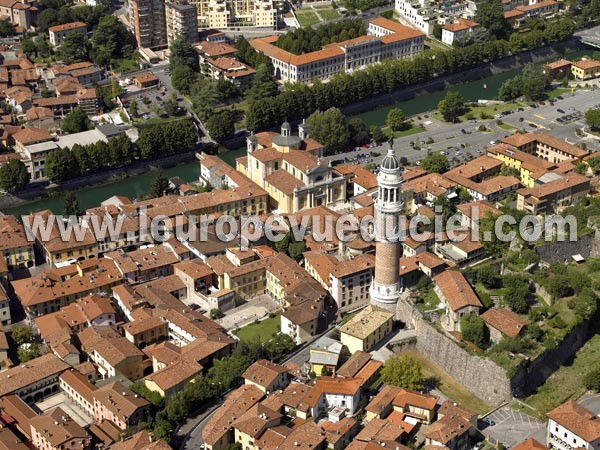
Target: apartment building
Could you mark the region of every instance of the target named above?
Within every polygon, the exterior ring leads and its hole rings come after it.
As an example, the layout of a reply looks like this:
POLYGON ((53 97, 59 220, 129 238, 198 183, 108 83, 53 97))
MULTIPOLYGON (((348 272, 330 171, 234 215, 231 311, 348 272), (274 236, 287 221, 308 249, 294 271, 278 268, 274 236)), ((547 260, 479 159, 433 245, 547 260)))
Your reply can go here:
POLYGON ((574 401, 570 400, 547 413, 548 418, 546 436, 546 444, 550 449, 563 450, 570 450, 575 448, 596 449, 600 444, 600 422, 595 414, 585 408, 574 401))
POLYGON ((285 388, 289 383, 289 374, 287 368, 264 359, 255 362, 241 375, 244 380, 244 384, 249 385, 253 385, 265 393, 273 392, 285 388))
POLYGON ((94 88, 83 88, 75 94, 65 95, 55 97, 43 98, 38 98, 33 101, 34 106, 50 108, 53 112, 56 118, 62 118, 74 109, 79 107, 88 115, 97 115, 101 110, 99 96, 94 88))
POLYGON ((195 6, 187 2, 187 0, 180 0, 182 1, 165 2, 166 34, 168 46, 179 36, 185 36, 186 40, 191 44, 197 42, 198 30, 197 11, 195 6))
POLYGON ((49 38, 51 45, 56 48, 60 46, 67 35, 71 33, 76 33, 80 34, 83 38, 87 38, 87 25, 82 22, 71 22, 63 24, 54 26, 48 28, 49 38))
POLYGON ((133 25, 136 40, 139 47, 151 49, 156 48, 163 48, 167 46, 165 2, 158 0, 131 0, 128 4, 130 21, 133 25))
POLYGON ((269 57, 273 65, 276 77, 285 82, 310 82, 316 79, 327 79, 340 72, 349 72, 375 64, 387 59, 394 59, 412 56, 424 49, 424 34, 414 29, 385 18, 379 18, 370 20, 367 35, 341 42, 328 44, 320 50, 300 55, 295 55, 276 47, 277 36, 271 36, 255 39, 250 42, 256 50, 263 53, 269 57))
POLYGON ((409 22, 419 30, 428 35, 432 34, 434 26, 437 20, 437 15, 432 4, 426 4, 426 0, 395 0, 395 12, 409 21, 409 22))
POLYGON ((33 242, 28 240, 23 226, 14 215, 4 215, 0 217, 0 250, 5 261, 9 272, 15 269, 32 268, 35 264, 35 260, 33 242))
POLYGON ((119 382, 115 381, 94 390, 91 394, 93 401, 93 406, 94 416, 96 423, 101 423, 105 420, 109 420, 121 430, 124 430, 148 419, 150 412, 150 403, 132 391, 119 382))
POLYGON ((381 390, 371 401, 366 408, 366 417, 369 422, 374 419, 387 419, 393 412, 397 412, 403 422, 408 423, 415 420, 428 425, 432 423, 434 418, 439 397, 403 388, 386 385, 381 390))
POLYGON ((587 155, 587 151, 584 150, 567 142, 544 133, 534 132, 524 134, 516 133, 503 139, 502 142, 516 149, 536 156, 552 163, 557 164, 567 160, 579 160, 587 155))
POLYGON ((529 188, 524 188, 517 191, 517 209, 526 211, 534 215, 541 214, 546 214, 559 213, 567 207, 579 201, 589 193, 590 189, 590 181, 587 177, 573 173, 562 176, 553 173, 552 181, 529 188))
POLYGON ((24 30, 29 30, 32 28, 37 9, 37 2, 30 2, 23 0, 19 1, 15 0, 2 0, 0 3, 0 15, 7 18, 11 24, 24 30))
POLYGON ((94 417, 94 399, 93 395, 97 388, 81 373, 74 369, 70 369, 62 373, 59 378, 59 384, 60 388, 70 400, 78 406, 90 417, 94 417))
POLYGON ((198 19, 198 26, 202 29, 220 29, 236 27, 275 28, 278 18, 277 2, 270 0, 255 0, 251 1, 231 0, 191 0, 190 3, 196 7, 198 19))
POLYGON ((595 78, 600 76, 600 62, 592 59, 583 59, 572 63, 571 67, 571 71, 575 79, 580 80, 587 80, 595 78))
POLYGON ((369 352, 373 347, 377 343, 392 331, 392 326, 394 315, 393 313, 378 308, 372 305, 368 305, 340 328, 340 341, 347 347, 351 354, 357 351, 369 352))

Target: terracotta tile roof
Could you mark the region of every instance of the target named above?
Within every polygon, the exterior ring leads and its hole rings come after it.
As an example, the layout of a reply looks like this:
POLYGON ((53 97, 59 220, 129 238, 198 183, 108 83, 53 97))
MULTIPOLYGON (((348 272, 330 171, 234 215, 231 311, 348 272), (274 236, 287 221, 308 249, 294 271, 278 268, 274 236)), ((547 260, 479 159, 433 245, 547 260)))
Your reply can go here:
POLYGON ((143 409, 149 407, 149 402, 136 394, 121 383, 117 381, 105 385, 100 388, 93 391, 92 395, 94 400, 113 413, 117 417, 127 423, 129 417, 132 417, 139 409, 143 409))
POLYGON ((48 29, 49 32, 59 32, 77 29, 80 28, 87 27, 86 23, 80 22, 69 22, 71 23, 67 23, 50 27, 48 29))
POLYGON ((546 64, 546 68, 547 67, 551 70, 555 70, 567 67, 572 65, 572 62, 565 59, 562 59, 546 64))
POLYGON ((372 441, 379 442, 383 441, 394 442, 399 442, 405 433, 403 427, 392 422, 381 419, 375 418, 368 422, 365 426, 355 438, 355 440, 366 442, 372 441))
POLYGON ((16 392, 23 388, 36 383, 46 378, 54 376, 58 377, 59 374, 70 367, 70 366, 51 353, 49 353, 17 366, 0 372, 0 397, 12 393, 16 392))
POLYGON ((179 262, 178 256, 167 246, 163 245, 157 245, 150 247, 142 248, 125 253, 119 250, 111 252, 105 254, 105 258, 113 261, 122 274, 137 272, 142 272, 158 268, 172 265, 179 262))
POLYGON ((580 148, 565 141, 544 133, 532 132, 531 134, 534 139, 538 142, 553 148, 558 149, 575 158, 583 157, 589 153, 587 151, 580 148))
POLYGON ((39 433, 44 440, 50 443, 53 448, 66 448, 66 446, 73 450, 84 450, 89 447, 90 435, 80 426, 64 411, 59 407, 50 411, 30 419, 31 427, 39 433), (73 440, 75 445, 70 445, 73 440))
POLYGON ((221 42, 214 42, 202 41, 193 45, 197 52, 213 58, 219 56, 234 54, 238 51, 236 48, 228 44, 221 42))
POLYGON ((600 418, 587 409, 575 402, 576 401, 569 400, 546 414, 549 419, 553 420, 557 423, 581 438, 587 442, 592 442, 600 438, 600 418))
POLYGON ((32 246, 34 244, 28 240, 23 226, 15 216, 9 215, 0 216, 0 251, 22 247, 32 246))
POLYGON ((437 173, 434 173, 426 175, 420 177, 411 179, 403 184, 403 190, 413 190, 415 194, 419 195, 420 194, 429 193, 435 196, 443 195, 450 189, 456 187, 456 183, 437 173))
POLYGON ((18 132, 13 136, 14 140, 18 143, 25 145, 48 141, 53 139, 52 135, 48 131, 44 129, 29 127, 24 127, 18 132))
POLYGON ((54 114, 50 108, 42 107, 32 107, 26 111, 26 120, 29 121, 39 120, 49 118, 54 120, 54 114))
POLYGON ((269 425, 273 423, 273 421, 280 422, 283 415, 277 411, 272 410, 260 403, 254 405, 233 422, 233 427, 237 430, 253 438, 256 438, 262 434, 269 425))
POLYGON ((311 420, 309 420, 293 428, 292 432, 287 437, 279 447, 279 450, 312 450, 316 448, 320 448, 326 441, 326 434, 320 427, 311 420))
POLYGON ((433 278, 436 285, 440 290, 446 299, 450 307, 454 312, 468 306, 472 306, 480 308, 483 307, 477 296, 461 272, 457 270, 447 270, 433 278))
POLYGON ((59 379, 71 387, 78 393, 88 402, 93 405, 94 400, 93 393, 98 389, 94 385, 89 382, 86 376, 85 376, 76 370, 72 368, 64 372, 60 375, 59 379))
POLYGON ((229 433, 236 418, 240 417, 254 405, 260 401, 264 395, 257 387, 250 385, 243 385, 231 393, 224 402, 211 417, 202 431, 202 438, 204 442, 211 446, 218 442, 223 436, 229 433))
POLYGON ((139 83, 158 82, 158 78, 154 74, 150 72, 145 72, 147 73, 140 74, 134 77, 134 81, 138 82, 139 83))
POLYGON ((535 3, 535 4, 526 5, 522 6, 517 6, 516 9, 524 12, 528 12, 534 10, 545 8, 545 7, 550 6, 556 5, 558 8, 558 4, 556 1, 552 0, 546 0, 544 1, 535 3))
POLYGON ((454 23, 444 25, 442 28, 453 33, 456 32, 480 26, 479 23, 462 18, 458 18, 454 23))
POLYGON ((382 414, 385 409, 389 407, 392 403, 397 394, 400 392, 401 388, 389 385, 384 385, 377 395, 372 399, 366 407, 366 411, 371 412, 378 415, 382 414))
POLYGON ((503 164, 501 161, 494 157, 486 155, 482 155, 477 158, 455 167, 444 174, 446 178, 453 180, 455 176, 460 176, 469 179, 471 179, 479 175, 483 172, 486 172, 492 170, 497 170, 499 171, 503 164))
POLYGON ((116 367, 131 358, 142 358, 143 354, 137 347, 124 337, 119 336, 118 338, 109 338, 103 339, 96 343, 92 351, 96 352, 99 355, 109 364, 113 367, 116 367))
POLYGON ((548 450, 548 447, 547 447, 535 439, 531 438, 526 440, 514 447, 513 446, 513 450, 548 450))
POLYGON ((430 269, 433 269, 442 266, 446 265, 445 261, 434 254, 429 252, 424 252, 416 256, 418 263, 430 269))
POLYGON ((530 188, 524 188, 517 191, 518 194, 526 197, 533 197, 539 199, 543 199, 544 197, 551 196, 567 189, 581 188, 585 189, 587 184, 589 186, 590 181, 587 177, 574 173, 570 173, 562 178, 540 185, 530 188))
POLYGON ((460 436, 466 433, 468 433, 472 426, 467 420, 459 416, 444 416, 443 418, 432 424, 428 430, 424 433, 424 437, 428 438, 434 441, 447 445, 460 436))
POLYGON ((282 159, 283 155, 282 153, 273 147, 264 147, 254 151, 250 154, 250 158, 253 158, 263 163, 274 161, 282 159))
POLYGON ((574 65, 579 68, 586 70, 595 68, 600 67, 600 61, 598 61, 590 59, 584 59, 577 61, 573 62, 573 66, 574 65))
POLYGON ((345 377, 354 377, 372 358, 370 354, 359 350, 352 354, 352 355, 336 372, 338 376, 345 377))
POLYGON ((173 450, 171 446, 162 440, 155 440, 151 433, 144 431, 140 431, 131 437, 123 441, 117 442, 113 444, 109 447, 109 450, 173 450))
POLYGON ((415 406, 424 409, 433 411, 434 410, 439 399, 438 396, 426 394, 408 389, 402 388, 396 395, 392 403, 395 406, 405 409, 405 414, 408 406, 415 406))
POLYGON ((481 315, 481 318, 490 326, 496 329, 506 336, 515 337, 519 334, 528 323, 528 321, 522 318, 522 317, 508 309, 504 308, 500 309, 495 308, 491 308, 481 315))
POLYGON ((264 359, 257 361, 250 366, 242 375, 243 378, 256 384, 261 386, 266 387, 273 383, 279 377, 281 373, 286 373, 287 369, 283 366, 274 363, 264 359))
POLYGON ((12 394, 10 395, 6 395, 0 399, 0 408, 2 411, 2 415, 8 416, 14 420, 19 431, 29 439, 31 438, 31 430, 29 420, 37 415, 35 411, 28 405, 17 395, 12 394))
POLYGON ((465 420, 470 421, 478 414, 474 412, 457 403, 446 400, 440 407, 438 410, 438 416, 462 416, 465 420))
POLYGON ((353 433, 357 425, 357 421, 352 417, 345 417, 336 423, 326 421, 320 424, 320 425, 325 431, 326 436, 328 443, 333 444, 337 443, 350 433, 353 433))
POLYGON ((361 272, 367 270, 375 269, 375 257, 371 254, 361 254, 352 259, 339 262, 334 266, 331 272, 332 275, 337 278, 341 278, 361 272))

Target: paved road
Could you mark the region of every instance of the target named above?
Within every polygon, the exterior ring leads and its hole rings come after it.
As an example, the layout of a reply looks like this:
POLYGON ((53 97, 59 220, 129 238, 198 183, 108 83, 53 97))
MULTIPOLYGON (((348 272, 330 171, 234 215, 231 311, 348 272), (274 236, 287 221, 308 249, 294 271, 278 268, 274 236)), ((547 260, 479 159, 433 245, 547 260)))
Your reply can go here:
MULTIPOLYGON (((474 157, 485 152, 485 149, 491 145, 491 141, 496 141, 513 133, 496 126, 497 119, 439 125, 435 119, 427 119, 421 114, 422 119, 418 122, 424 125, 426 131, 408 136, 394 139, 393 146, 398 156, 406 158, 411 164, 421 160, 427 155, 428 151, 445 151, 449 159, 456 158, 450 165, 455 165, 466 161, 468 152, 474 157), (480 132, 476 129, 481 125, 485 125, 491 132, 480 132), (461 152, 460 156, 453 150, 448 152, 448 147, 458 147, 461 152), (414 141, 421 149, 414 149, 409 143, 414 141), (434 139, 432 144, 425 144, 429 138, 434 139)), ((580 138, 575 134, 575 130, 584 126, 584 119, 565 125, 556 122, 556 118, 562 116, 556 109, 561 108, 567 113, 574 112, 568 108, 575 108, 583 113, 600 102, 600 91, 577 90, 573 95, 567 94, 553 106, 549 104, 535 108, 524 106, 524 112, 517 112, 502 118, 503 122, 528 131, 537 131, 547 133, 561 139, 566 139, 571 143, 586 142, 588 149, 600 149, 600 144, 597 140, 580 138), (533 123, 536 127, 532 127, 528 123, 533 123), (523 121, 518 120, 523 117, 523 121)), ((380 153, 381 156, 372 158, 374 163, 378 164, 390 145, 386 143, 368 150, 362 149, 357 151, 326 157, 325 160, 335 160, 346 157, 351 158, 357 155, 372 152, 380 153)))
POLYGON ((544 442, 545 424, 542 422, 528 415, 505 406, 486 416, 495 422, 495 425, 491 426, 482 421, 480 422, 481 432, 494 443, 500 441, 508 448, 514 447, 525 440, 532 437, 544 442))
POLYGON ((578 403, 594 413, 596 415, 600 415, 600 394, 595 394, 593 395, 585 396, 578 401, 578 403))

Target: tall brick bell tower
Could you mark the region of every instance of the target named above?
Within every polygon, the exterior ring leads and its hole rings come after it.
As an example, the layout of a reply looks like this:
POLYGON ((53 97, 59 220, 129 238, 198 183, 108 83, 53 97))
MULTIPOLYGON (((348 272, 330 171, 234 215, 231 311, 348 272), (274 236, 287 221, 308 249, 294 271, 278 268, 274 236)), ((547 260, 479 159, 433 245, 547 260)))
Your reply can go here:
POLYGON ((375 212, 376 255, 375 276, 370 289, 370 303, 379 307, 395 313, 399 295, 400 282, 399 269, 399 260, 401 253, 401 244, 398 234, 399 222, 404 206, 401 200, 401 185, 402 179, 399 161, 391 147, 382 161, 377 179, 378 183, 378 196, 374 206, 375 212))

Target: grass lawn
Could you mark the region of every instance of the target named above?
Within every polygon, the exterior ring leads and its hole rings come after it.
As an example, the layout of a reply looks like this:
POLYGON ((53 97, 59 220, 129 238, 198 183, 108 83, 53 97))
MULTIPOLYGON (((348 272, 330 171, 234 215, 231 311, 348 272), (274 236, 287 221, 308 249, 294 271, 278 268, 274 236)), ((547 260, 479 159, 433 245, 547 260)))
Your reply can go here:
MULTIPOLYGON (((527 106, 521 103, 515 102, 505 102, 507 103, 498 104, 484 105, 474 104, 468 107, 470 109, 464 114, 457 119, 461 122, 468 121, 467 116, 473 115, 477 119, 481 119, 481 114, 485 114, 492 117, 496 114, 508 110, 515 110, 519 107, 527 106)), ((439 120, 444 121, 443 116, 437 111, 432 115, 439 120)))
POLYGON ((418 303, 417 306, 421 311, 427 311, 436 309, 439 305, 440 301, 433 289, 430 289, 423 294, 423 303, 418 303))
MULTIPOLYGON (((404 137, 407 136, 420 133, 426 131, 424 128, 417 126, 411 124, 410 127, 405 130, 398 131, 394 132, 394 138, 404 137)), ((384 134, 388 137, 390 136, 391 130, 389 127, 387 127, 383 129, 384 134)))
POLYGON ((296 11, 296 16, 301 26, 311 26, 320 23, 320 22, 319 18, 315 12, 309 11, 296 11))
POLYGON ((557 88, 547 92, 548 98, 553 98, 559 95, 562 95, 566 93, 570 93, 571 92, 571 88, 557 88))
POLYGON ((480 413, 485 413, 491 409, 490 405, 481 400, 465 388, 440 367, 418 352, 410 350, 406 352, 421 362, 425 377, 433 377, 437 378, 438 382, 437 388, 447 396, 452 401, 461 404, 467 408, 480 413))
POLYGON ((253 323, 242 328, 234 332, 240 339, 240 340, 251 341, 258 339, 262 342, 266 342, 279 331, 280 319, 279 314, 277 316, 263 320, 258 323, 253 323))
POLYGON ((117 60, 112 60, 111 64, 113 69, 115 73, 121 73, 139 70, 139 64, 131 59, 119 59, 117 60))
POLYGON ((509 131, 513 131, 518 129, 508 124, 504 123, 501 124, 497 124, 498 127, 505 130, 509 131))
MULTIPOLYGON (((527 404, 536 409, 535 415, 542 418, 546 412, 570 399, 578 399, 586 390, 582 383, 582 378, 588 371, 597 366, 600 359, 600 335, 595 335, 577 352, 574 359, 561 367, 548 379, 544 385, 540 386, 535 394, 522 400, 527 404)), ((531 410, 527 408, 521 407, 523 411, 533 415, 531 410)))
POLYGON ((324 21, 327 21, 339 18, 340 14, 336 11, 338 10, 330 9, 322 9, 324 10, 319 9, 319 13, 321 17, 324 21))

